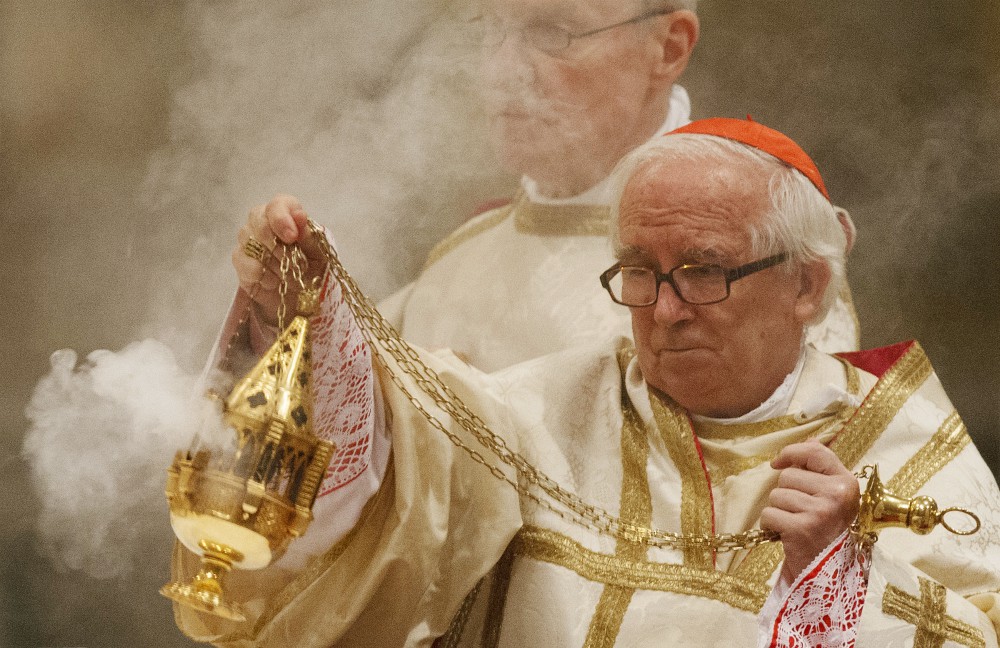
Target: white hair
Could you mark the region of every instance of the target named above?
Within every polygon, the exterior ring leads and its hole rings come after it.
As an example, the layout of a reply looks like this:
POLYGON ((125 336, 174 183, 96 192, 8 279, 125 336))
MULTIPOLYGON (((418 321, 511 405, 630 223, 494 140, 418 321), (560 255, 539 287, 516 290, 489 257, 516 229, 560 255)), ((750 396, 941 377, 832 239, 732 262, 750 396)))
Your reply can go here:
POLYGON ((770 209, 760 221, 748 226, 751 252, 755 259, 785 252, 789 255, 788 271, 792 271, 806 263, 820 261, 826 264, 832 274, 815 321, 823 318, 846 281, 845 263, 847 238, 838 218, 837 209, 801 172, 761 150, 722 137, 694 134, 678 134, 659 137, 636 149, 620 161, 611 175, 611 239, 616 255, 621 252, 618 223, 620 204, 627 184, 639 169, 655 161, 717 161, 722 164, 756 167, 769 175, 770 209))

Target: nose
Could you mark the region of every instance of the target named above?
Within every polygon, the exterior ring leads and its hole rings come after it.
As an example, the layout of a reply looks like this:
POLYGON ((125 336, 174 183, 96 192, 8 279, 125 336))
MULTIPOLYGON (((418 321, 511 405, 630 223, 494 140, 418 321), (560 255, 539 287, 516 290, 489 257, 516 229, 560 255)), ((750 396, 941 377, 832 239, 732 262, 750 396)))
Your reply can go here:
POLYGON ((489 87, 498 88, 504 88, 508 86, 521 87, 534 83, 535 77, 534 68, 526 55, 525 48, 519 45, 517 35, 512 33, 503 34, 502 40, 498 43, 484 44, 481 65, 483 76, 489 87))
POLYGON ((694 314, 693 306, 681 300, 673 286, 668 281, 664 281, 660 284, 657 302, 653 306, 654 310, 653 317, 658 324, 669 325, 691 319, 694 314))

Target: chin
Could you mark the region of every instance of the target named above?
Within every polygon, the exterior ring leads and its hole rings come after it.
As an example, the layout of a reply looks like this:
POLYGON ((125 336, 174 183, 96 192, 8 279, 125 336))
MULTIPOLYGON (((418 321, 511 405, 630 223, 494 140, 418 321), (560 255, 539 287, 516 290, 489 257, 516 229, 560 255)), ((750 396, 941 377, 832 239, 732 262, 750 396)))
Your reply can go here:
POLYGON ((507 170, 520 175, 525 175, 537 179, 546 175, 552 167, 550 157, 537 146, 538 139, 528 140, 506 138, 502 141, 497 141, 494 145, 494 149, 500 162, 507 170))
MULTIPOLYGON (((694 410, 700 409, 707 395, 711 393, 715 386, 712 380, 713 371, 704 361, 698 362, 683 362, 676 359, 667 363, 661 355, 657 359, 649 374, 643 371, 648 383, 671 398, 685 409, 694 410)), ((696 361, 701 354, 694 352, 688 352, 682 355, 689 356, 689 360, 696 361)))

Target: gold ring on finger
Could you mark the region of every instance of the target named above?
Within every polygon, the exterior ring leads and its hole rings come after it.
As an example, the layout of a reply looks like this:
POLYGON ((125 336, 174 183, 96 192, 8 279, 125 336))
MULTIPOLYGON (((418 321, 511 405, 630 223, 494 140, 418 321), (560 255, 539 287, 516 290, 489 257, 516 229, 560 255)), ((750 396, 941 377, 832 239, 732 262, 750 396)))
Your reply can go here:
POLYGON ((245 254, 263 264, 269 255, 269 252, 265 246, 259 241, 251 236, 246 242, 243 247, 245 254))

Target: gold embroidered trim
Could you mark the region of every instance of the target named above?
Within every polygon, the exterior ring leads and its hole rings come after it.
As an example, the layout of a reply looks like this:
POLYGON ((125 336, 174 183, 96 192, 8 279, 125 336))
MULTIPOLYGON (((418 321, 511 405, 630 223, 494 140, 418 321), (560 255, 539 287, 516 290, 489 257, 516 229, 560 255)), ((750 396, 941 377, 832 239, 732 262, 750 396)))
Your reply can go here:
POLYGON ((610 207, 599 205, 557 205, 536 203, 524 199, 514 214, 514 224, 517 232, 542 236, 608 236, 610 224, 610 207))
POLYGON ((526 526, 516 535, 513 545, 517 555, 566 568, 591 581, 625 588, 667 592, 704 597, 722 602, 736 608, 757 614, 770 593, 769 587, 717 571, 693 568, 683 565, 631 560, 616 556, 591 551, 570 538, 550 530, 526 526))
MULTIPOLYGON (((623 472, 620 511, 621 519, 639 526, 650 527, 652 522, 652 502, 647 473, 647 468, 649 449, 645 426, 627 398, 624 383, 622 389, 623 402, 622 407, 623 422, 621 437, 622 467, 623 472)), ((643 543, 630 541, 620 538, 616 542, 616 554, 637 560, 645 558, 647 548, 643 543)))
POLYGON ((934 475, 959 454, 971 441, 966 428, 957 412, 953 412, 942 424, 940 428, 924 446, 906 462, 894 476, 887 482, 886 487, 901 497, 911 497, 934 475))
MULTIPOLYGON (((619 515, 622 520, 644 527, 650 527, 652 520, 652 503, 647 474, 647 467, 649 448, 645 427, 628 398, 624 375, 632 355, 632 348, 619 349, 617 356, 622 382, 621 386, 622 402, 622 429, 621 434, 622 478, 620 509, 619 515)), ((620 632, 621 625, 635 590, 618 586, 605 585, 590 624, 583 648, 609 648, 613 646, 620 632)), ((616 557, 637 561, 645 560, 647 550, 644 544, 619 538, 616 542, 616 557)))
MULTIPOLYGON (((779 542, 758 546, 751 549, 746 558, 732 570, 733 576, 764 587, 768 580, 782 562, 784 555, 782 546, 779 542)), ((765 600, 760 600, 760 606, 754 611, 759 612, 765 600)))
POLYGON ((500 224, 509 217, 520 198, 520 193, 512 203, 495 209, 460 227, 453 232, 432 248, 423 266, 424 271, 463 243, 500 224))
MULTIPOLYGON (((911 348, 877 382, 856 412, 829 446, 847 467, 854 467, 889 425, 909 398, 932 373, 931 365, 919 344, 914 342, 911 348)), ((733 573, 738 576, 759 583, 765 583, 783 560, 783 549, 779 542, 754 547, 733 573)))
POLYGON ((726 424, 707 421, 699 421, 695 423, 696 432, 700 438, 729 440, 747 437, 757 437, 794 427, 803 423, 789 415, 779 417, 751 423, 737 424, 726 424))
POLYGON ((985 639, 982 631, 976 627, 947 615, 946 598, 946 589, 941 585, 920 576, 920 595, 919 599, 890 584, 883 593, 882 612, 917 626, 913 644, 913 648, 940 648, 947 639, 970 648, 985 648, 985 639))
POLYGON ((846 467, 852 468, 871 447, 909 398, 932 373, 932 368, 921 346, 915 341, 910 349, 878 381, 854 415, 845 425, 844 429, 830 445, 846 467))
MULTIPOLYGON (((779 450, 752 456, 723 456, 728 452, 724 449, 719 449, 709 460, 712 464, 709 469, 712 484, 720 483, 728 477, 736 475, 770 461, 778 454, 779 450)), ((795 425, 793 417, 783 417, 774 420, 782 420, 789 424, 784 428, 778 428, 773 431, 789 430, 796 427, 801 428, 794 437, 790 438, 789 443, 800 440, 822 437, 834 428, 841 426, 848 413, 846 409, 844 413, 824 416, 827 420, 816 419, 795 425)), ((697 424, 696 430, 701 438, 701 425, 697 424)))
MULTIPOLYGON (((650 390, 649 397, 656 424, 665 443, 672 461, 679 470, 682 482, 681 501, 681 531, 685 534, 701 534, 710 535, 714 533, 714 515, 710 485, 696 445, 695 436, 688 418, 676 405, 667 403, 650 390)), ((711 570, 715 567, 712 549, 694 547, 683 550, 685 565, 711 570)))
POLYGON ((619 635, 624 616, 635 592, 635 588, 606 584, 603 589, 582 648, 613 648, 619 635))

